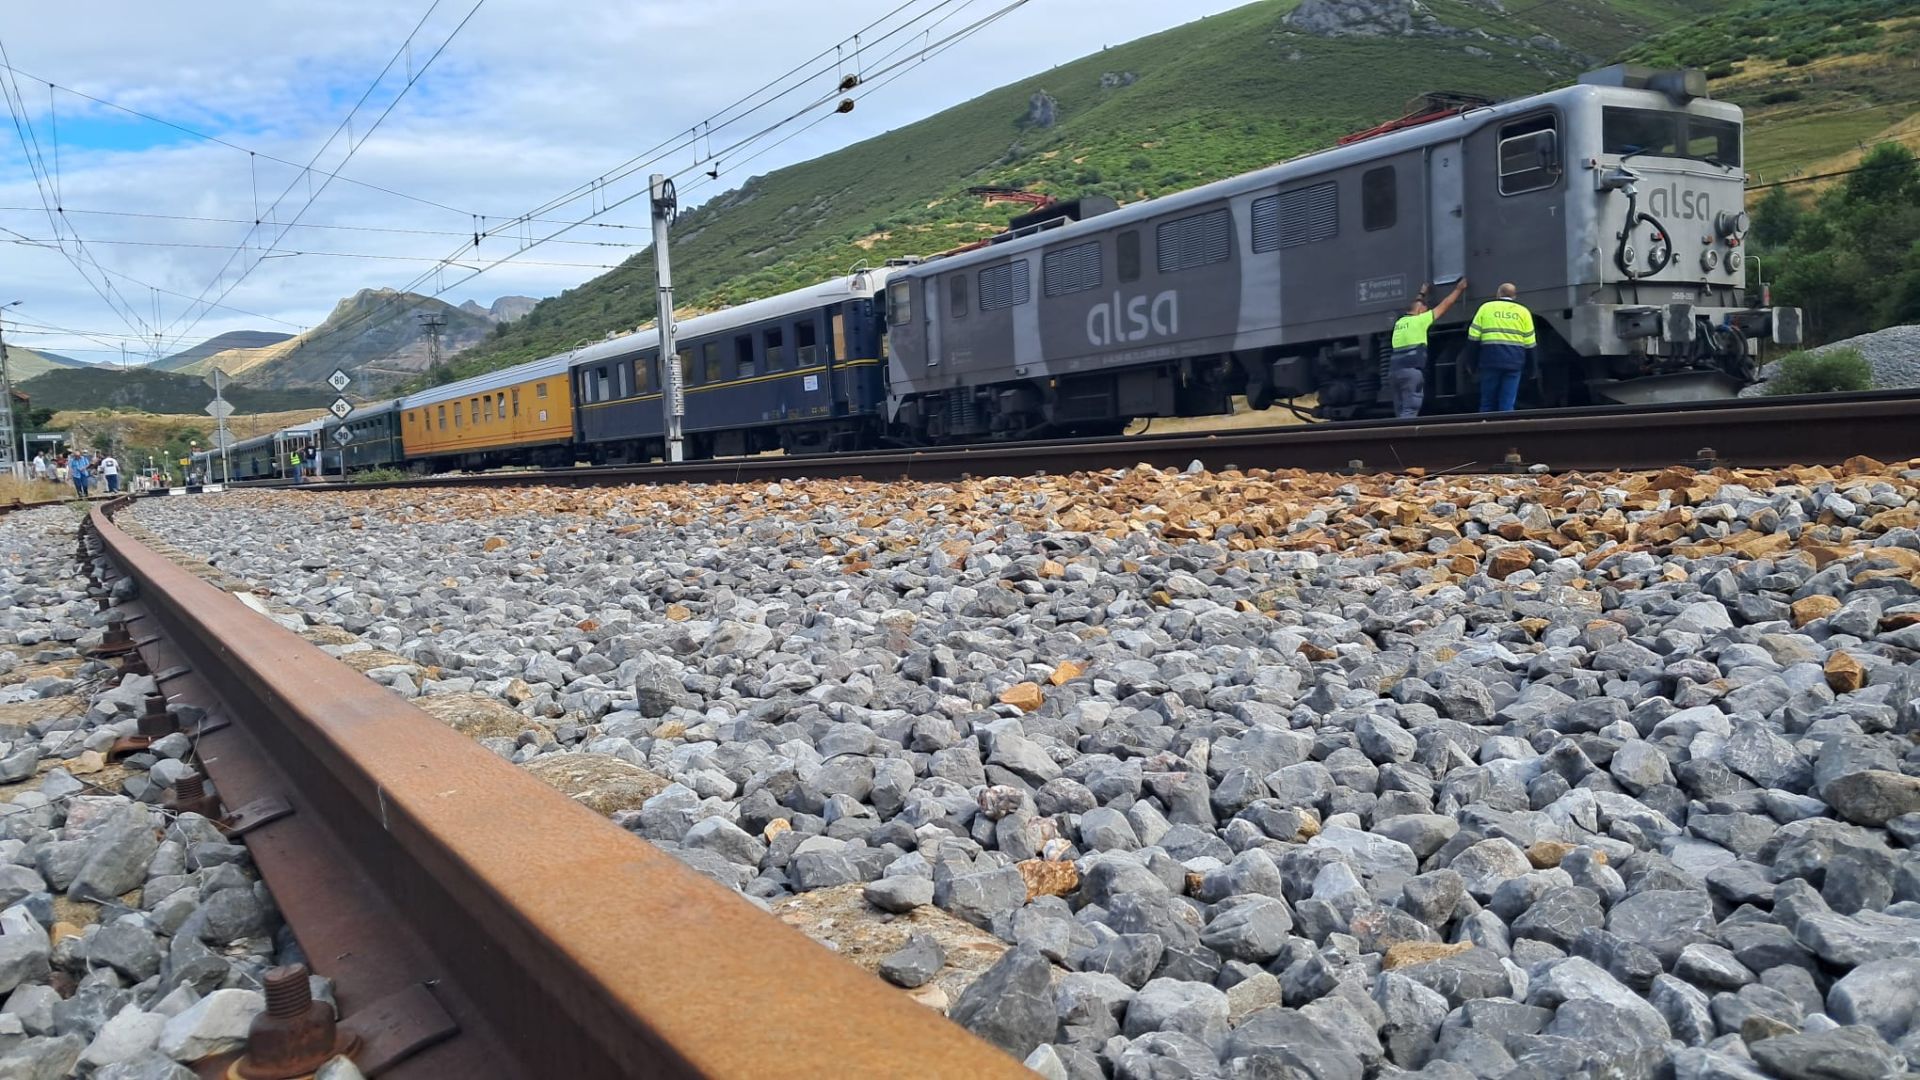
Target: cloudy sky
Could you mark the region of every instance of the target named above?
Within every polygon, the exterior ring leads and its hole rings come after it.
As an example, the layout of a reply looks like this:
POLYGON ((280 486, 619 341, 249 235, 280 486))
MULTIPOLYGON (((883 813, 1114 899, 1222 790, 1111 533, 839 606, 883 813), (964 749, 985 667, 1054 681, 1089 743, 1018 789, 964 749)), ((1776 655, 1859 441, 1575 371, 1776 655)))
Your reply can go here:
POLYGON ((582 227, 464 283, 460 280, 518 246, 504 234, 469 245, 476 225, 518 217, 687 132, 792 67, 791 93, 748 116, 700 130, 696 144, 506 232, 536 239, 644 188, 646 172, 689 170, 711 151, 722 159, 721 182, 685 194, 695 202, 761 173, 878 134, 1054 64, 1230 7, 1239 0, 1033 0, 924 60, 920 53, 1006 5, 1006 0, 707 0, 703 3, 511 0, 347 0, 202 0, 186 3, 21 4, 0 33, 10 71, 0 71, 12 116, 0 122, 0 301, 10 342, 98 361, 166 353, 235 328, 295 331, 321 321, 337 300, 363 287, 414 287, 454 302, 513 294, 548 296, 601 273, 644 243, 647 201, 641 197, 596 220, 629 228, 582 227), (793 134, 819 111, 727 154, 728 146, 833 93, 840 73, 868 73, 858 108, 793 134), (86 94, 231 144, 226 145, 89 100, 86 94))

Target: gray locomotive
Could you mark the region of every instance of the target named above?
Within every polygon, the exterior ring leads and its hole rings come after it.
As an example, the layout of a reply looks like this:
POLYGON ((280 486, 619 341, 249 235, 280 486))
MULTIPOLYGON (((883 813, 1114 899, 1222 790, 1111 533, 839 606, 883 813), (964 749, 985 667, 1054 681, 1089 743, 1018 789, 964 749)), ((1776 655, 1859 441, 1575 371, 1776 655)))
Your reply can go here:
MULTIPOLYGON (((1318 415, 1335 420, 1386 414, 1388 333, 1421 285, 1470 278, 1476 298, 1511 280, 1540 325, 1538 361, 1523 384, 1522 407, 1724 398, 1752 380, 1754 342, 1798 343, 1799 310, 1746 306, 1742 246, 1747 228, 1739 108, 1707 98, 1701 73, 1620 67, 1589 74, 1577 85, 1504 103, 1448 109, 1340 147, 1199 188, 1122 208, 1092 199, 1022 223, 984 247, 896 268, 886 284, 892 429, 923 442, 1116 431, 1130 418, 1225 413, 1238 393, 1256 407, 1315 394, 1318 415)), ((1476 383, 1464 330, 1475 304, 1464 304, 1432 334, 1427 411, 1470 410, 1476 383)))

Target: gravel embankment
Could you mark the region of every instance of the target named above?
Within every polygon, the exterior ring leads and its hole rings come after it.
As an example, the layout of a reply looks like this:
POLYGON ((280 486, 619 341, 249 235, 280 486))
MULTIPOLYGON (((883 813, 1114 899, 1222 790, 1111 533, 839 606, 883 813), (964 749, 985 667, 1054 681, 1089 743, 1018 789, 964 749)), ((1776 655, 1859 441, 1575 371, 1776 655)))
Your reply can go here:
MULTIPOLYGON (((1920 387, 1920 324, 1892 327, 1817 347, 1807 351, 1819 355, 1842 349, 1858 350, 1872 369, 1871 388, 1881 390, 1920 387)), ((1766 381, 1777 373, 1777 364, 1768 364, 1759 371, 1759 382, 1740 391, 1740 397, 1762 396, 1766 391, 1766 381)))
MULTIPOLYGON (((188 737, 175 734, 124 760, 108 760, 115 738, 133 732, 155 680, 148 676, 121 676, 114 664, 85 658, 107 625, 74 554, 79 515, 63 506, 0 516, 0 824, 0 1077, 44 1080, 73 1075, 108 1080, 192 1080, 185 1063, 241 1048, 253 1017, 265 1008, 260 979, 267 968, 301 958, 241 845, 233 844, 199 814, 173 814, 161 805, 173 782, 193 769, 188 737)), ((198 717, 195 711, 172 705, 185 726, 198 717)), ((335 1065, 333 1077, 358 1076, 335 1065)))
POLYGON ((269 593, 282 621, 339 627, 332 652, 1004 1048, 1047 1077, 1122 1077, 1880 1077, 1920 1060, 1920 465, 1855 461, 1840 470, 1550 477, 1409 478, 1132 473, 928 486, 825 482, 700 488, 228 495, 144 502, 134 516, 155 532, 269 593))

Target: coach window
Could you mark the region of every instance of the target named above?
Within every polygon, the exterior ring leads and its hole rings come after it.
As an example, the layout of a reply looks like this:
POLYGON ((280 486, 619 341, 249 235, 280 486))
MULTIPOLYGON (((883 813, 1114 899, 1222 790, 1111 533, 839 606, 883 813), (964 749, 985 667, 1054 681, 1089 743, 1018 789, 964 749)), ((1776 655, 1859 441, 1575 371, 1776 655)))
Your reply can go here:
POLYGON ((1508 124, 1500 129, 1498 158, 1500 192, 1505 196, 1553 187, 1561 174, 1556 118, 1550 113, 1508 124))
POLYGON ((483 398, 483 417, 486 422, 491 423, 494 417, 493 402, 493 396, 489 394, 483 398))
POLYGON ((795 322, 795 351, 798 364, 803 367, 818 364, 820 360, 817 337, 818 333, 816 322, 812 317, 807 317, 795 322))
POLYGON ((703 381, 709 384, 718 383, 723 380, 720 345, 718 341, 708 341, 701 346, 701 357, 704 370, 703 381))
POLYGON ((903 281, 890 285, 888 320, 891 325, 904 325, 912 321, 911 282, 903 281))
POLYGON ((536 397, 545 399, 548 395, 547 383, 543 382, 536 384, 536 397))
POLYGON ((766 366, 769 372, 781 370, 785 364, 785 337, 783 327, 774 327, 762 331, 762 337, 766 366))
POLYGON ((651 392, 653 385, 653 381, 651 377, 653 366, 649 358, 642 356, 631 362, 637 393, 644 394, 651 392))
POLYGON ((447 411, 445 405, 440 405, 437 410, 438 414, 438 430, 443 431, 447 430, 447 411))
POLYGON ((752 334, 740 334, 733 339, 736 370, 736 378, 750 378, 756 375, 756 369, 752 334))
POLYGON ((1116 251, 1117 273, 1120 282, 1129 283, 1137 281, 1141 273, 1141 254, 1140 233, 1136 230, 1129 230, 1119 234, 1116 238, 1116 251))
POLYGON ((694 348, 690 346, 683 346, 677 350, 676 355, 681 372, 682 386, 695 385, 698 372, 694 348))
POLYGON ((840 310, 834 310, 831 315, 831 330, 829 359, 844 360, 850 358, 847 347, 844 315, 840 310))
POLYGON ((463 412, 462 403, 454 402, 452 411, 453 427, 456 431, 462 428, 463 424, 463 412))
POLYGON ((519 389, 516 387, 511 390, 512 416, 516 418, 520 415, 519 402, 519 389))
POLYGON ((1396 171, 1393 166, 1385 166, 1364 172, 1361 183, 1362 222, 1364 230, 1375 231, 1391 228, 1397 222, 1397 190, 1396 171))

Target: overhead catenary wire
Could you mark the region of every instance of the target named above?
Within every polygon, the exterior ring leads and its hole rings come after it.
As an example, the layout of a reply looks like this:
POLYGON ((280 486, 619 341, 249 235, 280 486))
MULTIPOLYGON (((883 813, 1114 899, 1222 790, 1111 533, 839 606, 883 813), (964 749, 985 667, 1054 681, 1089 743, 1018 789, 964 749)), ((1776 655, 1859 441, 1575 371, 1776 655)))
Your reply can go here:
MULTIPOLYGON (((279 244, 289 230, 325 191, 333 176, 348 163, 473 18, 486 1, 477 0, 416 71, 410 68, 408 77, 394 97, 357 139, 349 132, 353 118, 379 87, 398 60, 408 54, 408 49, 443 0, 432 0, 432 4, 331 135, 314 154, 307 167, 307 175, 311 175, 312 167, 342 133, 347 133, 347 152, 333 173, 324 176, 318 188, 311 191, 306 201, 257 259, 226 285, 215 299, 216 303, 223 300, 249 276, 279 244)), ((256 223, 241 240, 202 295, 211 290, 252 237, 256 223)), ((202 308, 175 340, 183 339, 203 320, 211 308, 202 308)), ((269 217, 300 182, 298 176, 265 211, 269 217)), ((194 307, 190 306, 160 333, 169 333, 194 307)))
MULTIPOLYGON (((390 302, 373 306, 342 325, 341 329, 387 317, 404 302, 404 298, 424 288, 447 268, 464 268, 472 271, 449 284, 439 283, 427 296, 436 298, 508 262, 534 265, 518 257, 557 238, 647 194, 647 188, 642 189, 600 206, 582 218, 568 222, 545 236, 526 238, 516 250, 476 269, 462 266, 461 258, 471 258, 471 244, 465 244, 397 290, 390 302)), ((512 219, 479 236, 495 235, 528 224, 544 214, 603 188, 605 184, 630 176, 669 158, 709 137, 704 121, 683 130, 643 154, 635 157, 529 212, 512 219)), ((1014 0, 936 42, 925 42, 917 54, 868 72, 867 79, 891 75, 858 95, 862 98, 922 59, 937 55, 1030 1, 1014 0)), ((837 81, 832 90, 815 96, 802 107, 673 174, 676 178, 695 171, 709 160, 721 160, 839 98, 843 90, 837 81)), ((718 118, 734 113, 725 123, 732 123, 802 89, 798 83, 767 100, 754 102, 767 88, 780 85, 790 75, 835 55, 831 46, 714 114, 718 118)), ((940 0, 902 26, 906 26, 963 0, 940 0)), ((863 30, 862 34, 918 2, 909 0, 863 30)), ((815 120, 815 124, 840 113, 831 110, 815 120)), ((898 27, 874 40, 885 40, 903 28, 898 27)), ((835 65, 829 61, 824 70, 830 73, 835 65)))

